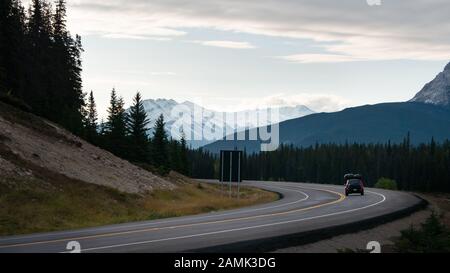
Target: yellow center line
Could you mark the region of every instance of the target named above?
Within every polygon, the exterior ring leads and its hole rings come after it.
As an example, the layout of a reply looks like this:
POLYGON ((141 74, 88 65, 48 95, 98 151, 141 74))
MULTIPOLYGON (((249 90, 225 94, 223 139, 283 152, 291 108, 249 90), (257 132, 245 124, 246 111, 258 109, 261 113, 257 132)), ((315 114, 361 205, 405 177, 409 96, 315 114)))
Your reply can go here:
POLYGON ((195 223, 189 224, 172 226, 151 228, 135 230, 119 232, 115 232, 107 233, 96 235, 84 236, 71 238, 57 239, 52 240, 40 241, 29 243, 21 243, 17 244, 5 245, 0 246, 0 249, 5 248, 28 246, 43 244, 63 242, 70 241, 77 241, 96 238, 111 237, 121 235, 141 233, 168 229, 172 229, 197 226, 231 222, 236 221, 255 219, 270 217, 289 214, 299 212, 306 211, 314 209, 339 203, 345 200, 346 196, 338 192, 333 191, 324 189, 310 188, 304 188, 298 187, 304 189, 323 191, 338 195, 340 198, 334 201, 309 207, 281 212, 259 215, 235 218, 229 219, 195 223))

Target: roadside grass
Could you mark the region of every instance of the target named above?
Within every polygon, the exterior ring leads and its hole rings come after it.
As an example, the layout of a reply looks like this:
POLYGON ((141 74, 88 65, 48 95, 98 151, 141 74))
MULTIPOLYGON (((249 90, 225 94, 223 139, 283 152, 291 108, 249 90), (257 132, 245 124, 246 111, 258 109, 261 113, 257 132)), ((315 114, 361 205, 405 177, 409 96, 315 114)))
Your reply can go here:
POLYGON ((136 221, 148 220, 210 212, 269 202, 278 199, 278 194, 254 188, 242 188, 240 200, 226 196, 222 192, 219 185, 195 182, 188 179, 181 181, 179 174, 176 178, 177 189, 171 190, 157 190, 144 195, 138 195, 123 193, 110 188, 86 183, 70 179, 62 180, 61 177, 51 182, 41 180, 35 178, 24 181, 14 181, 15 178, 0 178, 0 236, 23 234, 81 228, 136 221))
POLYGON ((144 198, 144 209, 154 212, 154 218, 168 217, 197 214, 226 209, 230 209, 235 208, 273 201, 279 198, 277 194, 254 188, 245 187, 241 188, 239 201, 236 197, 236 191, 234 188, 234 198, 230 198, 225 190, 223 193, 220 186, 203 183, 189 183, 182 186, 177 190, 171 192, 167 191, 157 190, 151 194, 151 198, 144 198))

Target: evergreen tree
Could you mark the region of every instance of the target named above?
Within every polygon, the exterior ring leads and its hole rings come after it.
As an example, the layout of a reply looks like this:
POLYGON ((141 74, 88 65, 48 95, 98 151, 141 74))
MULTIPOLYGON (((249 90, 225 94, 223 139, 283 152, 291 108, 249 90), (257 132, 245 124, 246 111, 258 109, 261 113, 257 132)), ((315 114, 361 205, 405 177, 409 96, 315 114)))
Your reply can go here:
POLYGON ((55 42, 62 44, 60 45, 65 45, 69 42, 67 40, 69 39, 67 30, 66 29, 66 1, 64 0, 57 0, 56 3, 56 10, 55 14, 53 18, 53 25, 55 42))
POLYGON ((9 93, 14 96, 19 98, 23 98, 25 94, 25 72, 24 70, 28 62, 27 57, 27 49, 25 41, 25 14, 19 0, 2 0, 0 3, 0 93, 5 92, 9 93))
POLYGON ((178 141, 171 139, 169 143, 169 161, 170 169, 175 171, 181 173, 181 149, 180 144, 178 141))
POLYGON ((110 105, 108 109, 108 119, 107 119, 105 136, 106 140, 106 147, 108 147, 108 150, 120 157, 127 159, 128 157, 127 148, 127 144, 126 113, 124 107, 124 103, 122 98, 117 96, 115 88, 111 93, 110 105))
POLYGON ((153 153, 152 154, 154 164, 158 167, 166 170, 169 168, 168 155, 168 138, 166 133, 165 128, 164 116, 161 114, 157 120, 156 120, 152 142, 153 153))
POLYGON ((188 153, 188 149, 186 140, 184 132, 182 132, 182 136, 180 142, 180 168, 179 172, 185 175, 189 175, 189 168, 188 153))
POLYGON ((66 105, 66 109, 67 114, 65 115, 66 119, 60 123, 64 125, 75 133, 79 133, 79 129, 82 128, 82 119, 81 110, 84 106, 83 94, 82 89, 82 79, 81 75, 82 69, 81 53, 84 51, 82 46, 81 37, 77 34, 75 40, 71 40, 70 51, 69 64, 70 88, 67 94, 68 102, 70 102, 66 105))
POLYGON ((199 178, 214 179, 219 177, 218 157, 200 148, 201 149, 195 150, 188 150, 188 158, 190 163, 189 168, 189 175, 194 178, 199 178))
MULTIPOLYGON (((77 35, 74 40, 66 28, 66 0, 58 0, 56 3, 56 10, 53 19, 53 63, 52 68, 55 72, 56 77, 53 78, 53 86, 52 90, 58 92, 53 97, 52 108, 64 113, 58 122, 76 133, 80 133, 82 115, 79 114, 84 105, 82 89, 81 70, 81 55, 82 51, 81 38, 77 35)), ((56 112, 51 115, 54 116, 56 112)))
POLYGON ((51 112, 55 110, 51 108, 49 97, 50 98, 55 95, 52 89, 50 77, 53 73, 50 69, 51 65, 51 49, 52 45, 51 34, 52 33, 51 29, 50 6, 46 1, 38 0, 32 0, 29 12, 29 16, 27 28, 27 33, 26 37, 28 41, 30 58, 27 71, 26 72, 29 83, 27 86, 28 98, 29 103, 37 114, 51 119, 51 112))
POLYGON ((130 143, 130 160, 137 162, 148 162, 149 156, 149 142, 147 134, 147 126, 149 123, 144 107, 140 92, 138 92, 135 96, 133 100, 133 104, 129 110, 127 121, 130 143))
POLYGON ((97 125, 98 116, 96 108, 96 105, 93 93, 93 91, 91 91, 89 95, 88 100, 86 104, 84 119, 84 125, 85 139, 94 144, 97 144, 98 138, 98 123, 97 125))

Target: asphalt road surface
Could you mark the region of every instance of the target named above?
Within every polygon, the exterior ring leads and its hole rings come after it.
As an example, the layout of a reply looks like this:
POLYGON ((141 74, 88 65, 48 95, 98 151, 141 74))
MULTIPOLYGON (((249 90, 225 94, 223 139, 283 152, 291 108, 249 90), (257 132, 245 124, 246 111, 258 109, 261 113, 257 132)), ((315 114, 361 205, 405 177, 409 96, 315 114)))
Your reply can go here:
POLYGON ((337 186, 280 182, 245 182, 244 185, 254 186, 281 193, 284 197, 276 202, 233 210, 199 215, 142 222, 115 225, 70 231, 36 234, 23 236, 5 237, 0 237, 0 253, 31 252, 47 253, 62 252, 69 252, 68 244, 75 241, 74 246, 81 246, 81 252, 154 252, 158 253, 177 252, 193 252, 207 250, 218 252, 225 251, 233 251, 232 246, 254 242, 270 244, 270 239, 294 234, 305 233, 325 228, 330 228, 348 225, 356 222, 386 215, 414 206, 422 201, 418 198, 405 192, 398 192, 375 189, 366 189, 366 196, 354 195, 347 197, 343 194, 344 186, 337 186))

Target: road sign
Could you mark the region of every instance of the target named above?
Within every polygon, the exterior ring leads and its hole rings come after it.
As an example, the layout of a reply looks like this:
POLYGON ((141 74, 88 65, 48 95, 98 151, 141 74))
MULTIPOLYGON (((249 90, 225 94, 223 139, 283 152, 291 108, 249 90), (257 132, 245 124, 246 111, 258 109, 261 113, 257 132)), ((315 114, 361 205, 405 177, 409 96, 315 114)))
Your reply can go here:
POLYGON ((220 182, 242 182, 242 159, 243 151, 221 151, 220 156, 220 182))

